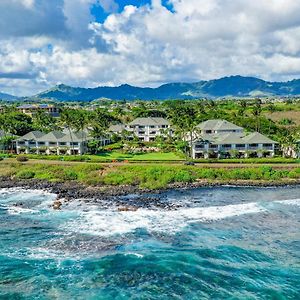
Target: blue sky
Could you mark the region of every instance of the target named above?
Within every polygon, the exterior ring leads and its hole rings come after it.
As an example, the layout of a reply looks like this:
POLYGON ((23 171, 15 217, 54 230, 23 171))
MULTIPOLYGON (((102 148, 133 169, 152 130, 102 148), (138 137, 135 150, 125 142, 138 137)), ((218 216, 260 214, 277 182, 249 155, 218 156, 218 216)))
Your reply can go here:
MULTIPOLYGON (((121 0, 123 1, 114 1, 117 5, 117 9, 115 10, 110 10, 106 11, 101 5, 100 3, 97 3, 91 6, 91 12, 97 22, 99 22, 103 23, 107 17, 108 16, 113 12, 121 13, 124 9, 125 6, 132 5, 137 7, 141 7, 147 5, 151 5, 151 0, 133 0, 127 1, 121 0)), ((168 0, 162 0, 161 2, 162 6, 163 6, 172 12, 174 12, 172 3, 168 0)))
POLYGON ((300 77, 300 1, 288 0, 127 0, 0 0, 0 91, 18 95, 31 95, 60 83, 74 86, 91 87, 102 85, 116 86, 125 83, 140 86, 156 86, 169 82, 185 81, 190 82, 217 78, 230 75, 256 76, 268 80, 283 81, 300 77))

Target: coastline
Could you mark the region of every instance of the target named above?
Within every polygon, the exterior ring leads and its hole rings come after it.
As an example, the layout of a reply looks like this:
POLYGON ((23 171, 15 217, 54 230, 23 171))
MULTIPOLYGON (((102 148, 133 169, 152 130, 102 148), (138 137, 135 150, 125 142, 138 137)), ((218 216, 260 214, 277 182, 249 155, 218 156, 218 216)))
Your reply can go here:
POLYGON ((145 200, 149 199, 153 200, 153 197, 147 197, 147 194, 157 195, 174 189, 179 190, 194 189, 202 187, 214 187, 227 186, 244 187, 248 186, 255 187, 272 187, 293 186, 300 185, 300 179, 278 180, 200 180, 190 183, 173 183, 164 188, 156 189, 145 189, 135 185, 104 185, 96 186, 86 185, 75 181, 61 182, 48 182, 50 181, 32 179, 28 180, 23 180, 6 177, 2 177, 0 183, 0 188, 20 188, 34 190, 43 190, 57 195, 56 201, 71 201, 74 199, 81 199, 87 202, 96 202, 99 200, 118 200, 119 197, 124 197, 135 194, 141 199, 145 200))

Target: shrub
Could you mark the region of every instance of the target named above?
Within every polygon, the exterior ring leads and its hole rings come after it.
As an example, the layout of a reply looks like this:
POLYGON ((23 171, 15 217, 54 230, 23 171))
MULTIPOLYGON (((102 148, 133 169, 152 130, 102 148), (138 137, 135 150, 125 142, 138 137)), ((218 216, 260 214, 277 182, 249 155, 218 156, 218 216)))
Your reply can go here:
POLYGON ((298 173, 294 170, 290 171, 288 174, 288 178, 290 178, 295 179, 300 178, 300 174, 298 173))
POLYGON ((62 176, 62 179, 65 180, 76 180, 78 179, 78 175, 75 171, 71 170, 67 170, 69 169, 65 170, 62 176))
POLYGON ((22 179, 31 179, 35 177, 35 172, 31 170, 22 170, 20 171, 16 174, 16 176, 17 178, 22 179))
POLYGON ((20 156, 20 155, 16 157, 16 160, 19 162, 24 162, 28 161, 28 158, 25 156, 20 156))

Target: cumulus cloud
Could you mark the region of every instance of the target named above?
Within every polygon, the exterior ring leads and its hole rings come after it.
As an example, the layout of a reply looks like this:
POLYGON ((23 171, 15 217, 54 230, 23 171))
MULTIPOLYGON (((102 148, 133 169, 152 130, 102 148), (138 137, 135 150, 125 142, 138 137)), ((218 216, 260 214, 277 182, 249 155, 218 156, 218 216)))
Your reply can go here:
POLYGON ((127 5, 120 11, 116 0, 1 0, 0 5, 0 90, 17 93, 34 93, 59 82, 80 86, 115 85, 127 83, 143 86, 153 86, 172 81, 194 81, 236 74, 256 76, 269 80, 286 80, 300 76, 300 2, 292 0, 251 0, 173 0, 163 1, 169 5, 163 5, 160 0, 154 0, 150 3, 139 6, 127 5), (101 5, 104 11, 110 13, 105 20, 101 21, 91 12, 94 5, 101 5))

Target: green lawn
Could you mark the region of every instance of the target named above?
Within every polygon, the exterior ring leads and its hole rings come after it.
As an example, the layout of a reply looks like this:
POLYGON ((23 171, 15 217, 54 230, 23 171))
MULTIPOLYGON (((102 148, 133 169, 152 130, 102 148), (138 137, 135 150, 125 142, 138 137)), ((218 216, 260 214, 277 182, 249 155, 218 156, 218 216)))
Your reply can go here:
MULTIPOLYGON (((70 161, 80 161, 101 162, 110 162, 115 160, 118 161, 127 161, 125 160, 132 161, 180 161, 185 159, 177 154, 172 152, 166 153, 161 152, 155 153, 130 154, 122 153, 118 151, 112 151, 110 152, 106 152, 96 155, 81 155, 83 156, 77 155, 78 156, 70 155, 63 156, 49 155, 38 155, 34 154, 24 155, 31 159, 49 160, 70 161)), ((15 155, 11 155, 10 157, 15 157, 15 155)), ((7 157, 5 154, 3 157, 7 157)))
POLYGON ((139 161, 176 161, 183 160, 183 158, 176 154, 172 152, 166 153, 152 153, 132 154, 126 154, 115 151, 111 152, 107 152, 93 157, 102 158, 110 160, 118 160, 139 161))

